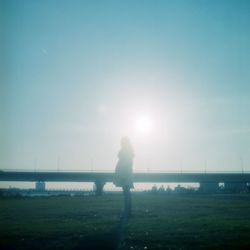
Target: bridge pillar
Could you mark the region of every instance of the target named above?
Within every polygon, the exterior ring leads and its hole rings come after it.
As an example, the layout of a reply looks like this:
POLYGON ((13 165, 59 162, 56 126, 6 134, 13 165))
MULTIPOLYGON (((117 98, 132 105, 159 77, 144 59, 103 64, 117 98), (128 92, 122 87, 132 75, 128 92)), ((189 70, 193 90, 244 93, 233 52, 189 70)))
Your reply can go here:
POLYGON ((247 190, 247 183, 243 182, 225 182, 224 185, 224 191, 227 192, 235 192, 235 193, 239 192, 243 192, 247 190))
POLYGON ((41 192, 45 191, 46 187, 46 185, 44 181, 37 181, 35 187, 36 185, 36 191, 43 191, 41 192))
POLYGON ((202 182, 201 181, 199 190, 204 193, 214 193, 218 190, 219 184, 216 182, 202 182))
POLYGON ((95 195, 99 196, 103 194, 103 188, 105 184, 105 182, 99 180, 95 182, 95 195))

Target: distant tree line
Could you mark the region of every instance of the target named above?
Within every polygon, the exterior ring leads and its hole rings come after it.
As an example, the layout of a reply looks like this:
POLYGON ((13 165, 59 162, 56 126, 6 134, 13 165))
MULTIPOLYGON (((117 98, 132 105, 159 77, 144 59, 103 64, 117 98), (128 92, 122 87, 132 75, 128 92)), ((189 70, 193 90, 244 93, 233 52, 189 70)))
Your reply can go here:
MULTIPOLYGON (((200 188, 190 187, 184 187, 180 185, 178 185, 174 188, 170 188, 168 185, 166 189, 162 184, 158 189, 157 185, 153 185, 151 189, 152 190, 144 191, 150 194, 168 194, 166 195, 175 194, 188 194, 201 193, 205 193, 200 188)), ((222 186, 218 186, 218 188, 216 191, 216 193, 250 193, 250 185, 248 184, 245 189, 241 190, 237 189, 225 189, 223 185, 222 186)))

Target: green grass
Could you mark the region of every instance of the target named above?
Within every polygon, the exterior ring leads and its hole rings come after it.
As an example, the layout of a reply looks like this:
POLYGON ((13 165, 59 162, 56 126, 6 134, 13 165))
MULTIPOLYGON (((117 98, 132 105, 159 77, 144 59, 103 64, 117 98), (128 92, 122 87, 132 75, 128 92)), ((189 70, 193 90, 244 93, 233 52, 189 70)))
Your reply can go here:
MULTIPOLYGON (((119 220, 118 215, 120 212, 122 203, 121 200, 122 197, 112 197, 105 196, 101 197, 65 197, 33 198, 3 199, 0 202, 0 246, 3 245, 5 249, 9 247, 11 249, 34 249, 46 249, 77 249, 81 244, 86 244, 91 240, 89 248, 96 246, 95 238, 101 238, 105 235, 110 233, 119 220)), ((107 242, 106 246, 109 246, 109 242, 107 242)))
MULTIPOLYGON (((125 226, 123 242, 119 245, 120 249, 245 249, 250 249, 250 195, 161 195, 133 194, 133 216, 125 226)), ((123 195, 105 195, 101 197, 61 197, 39 198, 0 198, 0 249, 111 249, 116 247, 116 233, 122 208, 123 195)))
POLYGON ((129 221, 127 232, 126 248, 129 244, 132 249, 142 249, 145 247, 148 249, 224 249, 237 249, 241 248, 250 249, 250 197, 246 195, 213 195, 207 196, 193 195, 191 196, 153 196, 143 199, 142 197, 135 202, 135 210, 133 219, 129 221))

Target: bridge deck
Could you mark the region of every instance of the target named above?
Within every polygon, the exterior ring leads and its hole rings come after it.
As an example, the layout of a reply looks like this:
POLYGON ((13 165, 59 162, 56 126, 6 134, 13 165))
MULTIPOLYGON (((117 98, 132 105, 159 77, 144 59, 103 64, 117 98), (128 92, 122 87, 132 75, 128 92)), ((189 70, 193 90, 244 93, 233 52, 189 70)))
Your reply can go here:
MULTIPOLYGON (((16 171, 0 171, 0 181, 21 181, 34 182, 38 181, 53 182, 94 182, 98 181, 107 182, 112 182, 114 178, 114 173, 100 172, 38 172, 16 171)), ((146 183, 147 182, 165 182, 172 183, 170 182, 183 183, 190 183, 213 182, 250 182, 250 173, 154 173, 134 173, 134 182, 146 183)))

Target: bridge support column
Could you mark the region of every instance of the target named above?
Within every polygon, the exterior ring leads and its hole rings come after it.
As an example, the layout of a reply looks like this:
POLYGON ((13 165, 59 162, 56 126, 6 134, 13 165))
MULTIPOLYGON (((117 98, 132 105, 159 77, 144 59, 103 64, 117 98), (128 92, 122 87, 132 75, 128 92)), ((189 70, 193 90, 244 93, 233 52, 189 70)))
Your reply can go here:
POLYGON ((224 191, 227 192, 233 192, 237 193, 239 192, 243 192, 247 190, 247 183, 243 182, 225 182, 224 185, 224 191))
POLYGON ((36 185, 36 191, 41 191, 41 192, 45 191, 46 187, 46 185, 44 181, 37 181, 35 187, 36 185))
POLYGON ((99 180, 95 182, 95 195, 99 196, 103 194, 103 188, 105 184, 105 182, 101 181, 100 182, 99 180))
POLYGON ((201 181, 199 190, 204 193, 214 193, 218 190, 219 184, 216 182, 202 182, 201 181))

